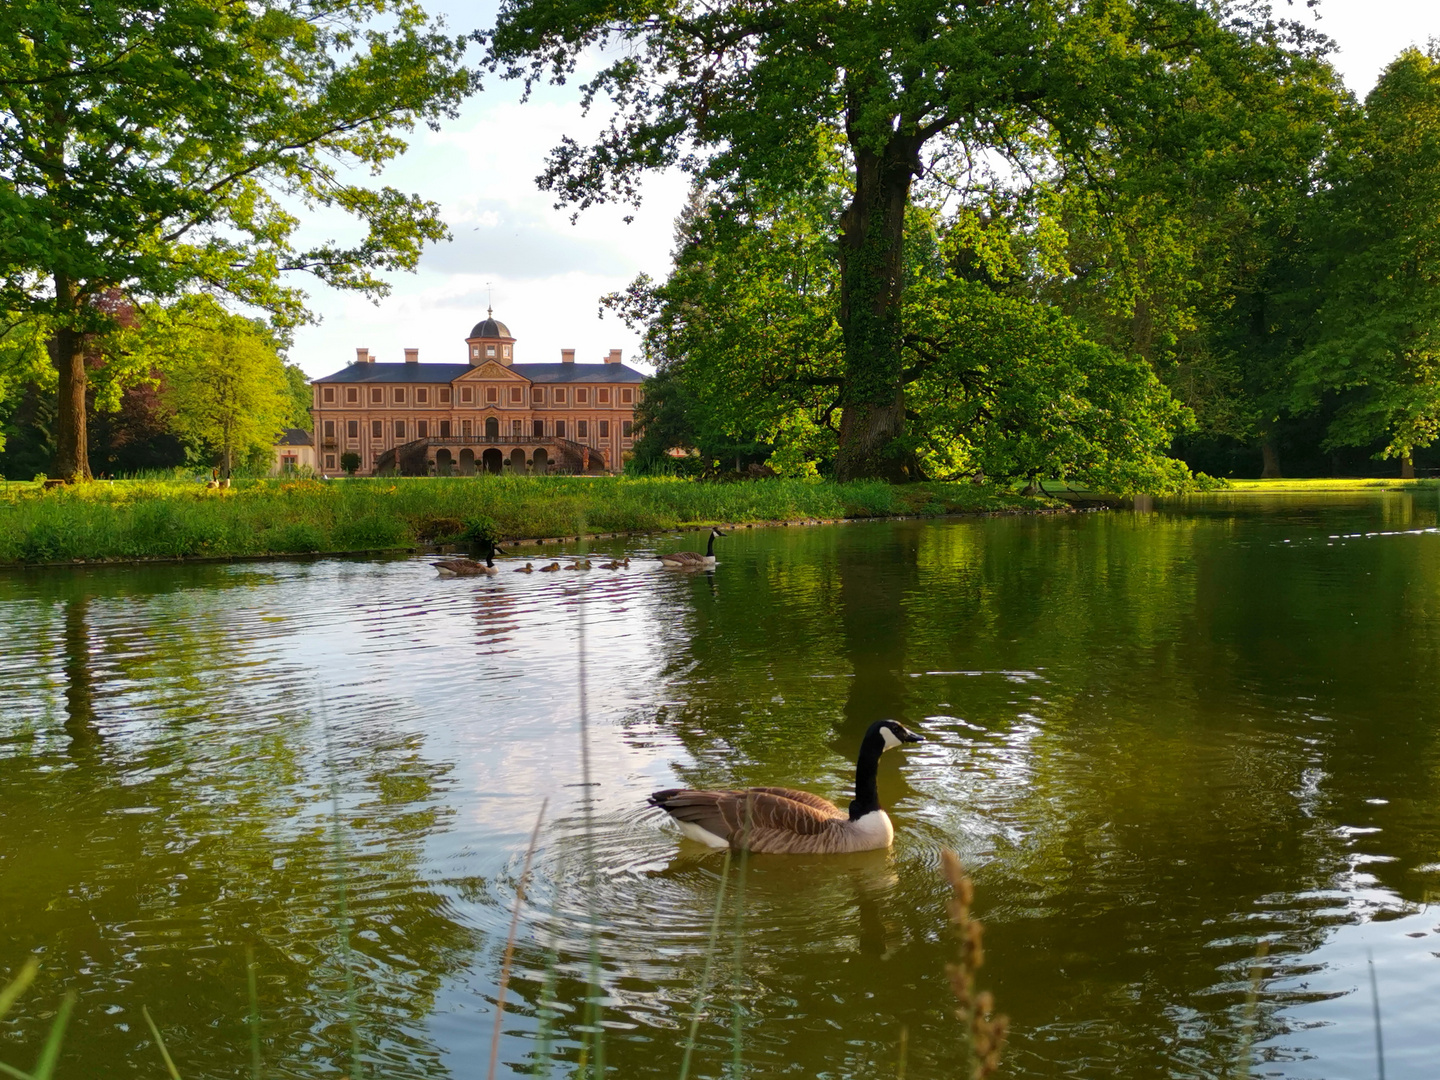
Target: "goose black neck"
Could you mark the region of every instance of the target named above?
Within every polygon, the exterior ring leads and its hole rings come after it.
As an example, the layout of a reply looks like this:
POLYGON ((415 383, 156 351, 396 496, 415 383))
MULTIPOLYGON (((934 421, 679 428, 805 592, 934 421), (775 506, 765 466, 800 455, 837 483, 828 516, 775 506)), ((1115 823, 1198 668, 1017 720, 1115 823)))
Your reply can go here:
POLYGON ((714 557, 714 545, 715 535, 713 531, 709 537, 706 554, 707 558, 714 557))
POLYGON ((878 796, 877 779, 878 765, 883 749, 883 743, 878 739, 872 741, 867 739, 862 745, 856 766, 855 783, 855 797, 849 805, 849 817, 852 821, 881 808, 878 796))

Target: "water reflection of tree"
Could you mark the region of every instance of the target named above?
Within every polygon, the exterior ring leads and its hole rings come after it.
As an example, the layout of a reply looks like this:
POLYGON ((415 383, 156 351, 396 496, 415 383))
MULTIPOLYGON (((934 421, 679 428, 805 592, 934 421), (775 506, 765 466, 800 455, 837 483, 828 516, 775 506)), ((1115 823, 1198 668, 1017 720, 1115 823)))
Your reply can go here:
MULTIPOLYGON (((97 590, 80 575, 27 586, 29 599, 59 604, 51 638, 30 643, 34 664, 53 646, 64 681, 66 748, 40 732, 0 756, 0 804, 6 807, 0 849, 0 924, 9 928, 10 955, 0 956, 0 975, 30 950, 43 953, 42 978, 17 1021, 17 1045, 39 1045, 49 1008, 67 988, 77 990, 81 1004, 66 1040, 62 1076, 124 1070, 154 1053, 142 1037, 141 1004, 157 1018, 185 1076, 232 1075, 248 1057, 246 947, 255 951, 265 1055, 274 1076, 348 1070, 350 1047, 338 883, 345 879, 364 1053, 384 1075, 444 1075, 446 1066, 425 1030, 439 986, 473 961, 477 942, 426 876, 422 847, 447 816, 440 795, 449 766, 427 760, 418 739, 373 728, 372 711, 331 707, 332 740, 347 848, 335 845, 324 736, 314 695, 298 670, 286 672, 257 628, 238 635, 208 599, 191 604, 185 593, 222 575, 171 570, 165 578, 97 590)), ((269 635, 292 632, 277 623, 269 635)))

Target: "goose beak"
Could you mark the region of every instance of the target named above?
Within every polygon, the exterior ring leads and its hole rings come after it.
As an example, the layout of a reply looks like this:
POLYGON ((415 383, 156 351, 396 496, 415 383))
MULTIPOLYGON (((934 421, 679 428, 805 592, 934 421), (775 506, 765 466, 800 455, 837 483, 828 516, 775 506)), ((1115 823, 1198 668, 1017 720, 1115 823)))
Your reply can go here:
POLYGON ((920 743, 925 741, 921 735, 907 729, 901 739, 902 743, 920 743))

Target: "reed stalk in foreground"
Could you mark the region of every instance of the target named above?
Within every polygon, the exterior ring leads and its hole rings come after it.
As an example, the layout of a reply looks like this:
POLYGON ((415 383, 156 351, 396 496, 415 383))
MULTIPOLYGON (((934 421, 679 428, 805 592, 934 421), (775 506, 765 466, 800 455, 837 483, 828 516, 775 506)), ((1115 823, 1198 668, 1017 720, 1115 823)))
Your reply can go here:
POLYGON ((494 1080, 498 1062, 499 1045, 501 1036, 505 994, 509 979, 515 944, 526 888, 543 819, 549 798, 543 800, 531 835, 518 885, 497 989, 496 1014, 487 1076, 489 1080, 494 1080))
POLYGON ((957 1004, 956 1015, 966 1026, 974 1063, 972 1073, 973 1080, 982 1080, 998 1070, 1009 1024, 1008 1017, 994 1014, 994 998, 988 991, 975 992, 975 974, 983 964, 983 924, 969 915, 973 898, 973 885, 954 851, 945 850, 941 852, 942 872, 952 890, 952 896, 947 905, 949 918, 960 940, 959 960, 946 968, 957 1004))
MULTIPOLYGON (((0 1075, 20 1080, 50 1080, 57 1065, 63 1035, 76 1001, 76 993, 72 989, 65 996, 52 1024, 33 1071, 29 1073, 0 1062, 0 1075)), ((0 988, 0 1019, 5 1016, 14 1003, 33 981, 38 971, 38 962, 32 955, 25 963, 10 984, 0 988)))

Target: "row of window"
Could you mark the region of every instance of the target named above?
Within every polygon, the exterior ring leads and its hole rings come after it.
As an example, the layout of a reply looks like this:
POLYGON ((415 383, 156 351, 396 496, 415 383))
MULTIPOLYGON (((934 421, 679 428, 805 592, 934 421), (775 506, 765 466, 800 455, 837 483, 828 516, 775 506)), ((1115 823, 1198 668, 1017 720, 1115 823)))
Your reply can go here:
MULTIPOLYGON (((549 387, 551 404, 564 405, 569 403, 567 388, 563 386, 549 387)), ((391 386, 391 401, 395 404, 406 404, 409 387, 404 386, 391 386)), ((463 385, 459 390, 461 404, 475 404, 477 387, 463 385)), ((385 405, 385 387, 375 386, 369 389, 369 404, 385 405)), ((490 385, 483 387, 485 404, 498 404, 500 399, 499 387, 490 385)), ((430 387, 414 387, 414 402, 421 405, 430 404, 430 387)), ((337 387, 324 385, 321 394, 322 404, 333 404, 337 402, 337 387)), ((579 405, 590 404, 590 387, 575 387, 574 402, 579 405)), ((532 404, 544 404, 546 400, 546 386, 533 386, 530 395, 532 404)), ((360 403, 360 387, 345 387, 345 404, 356 405, 360 403)), ((510 386, 507 400, 513 404, 523 404, 523 387, 510 386)), ((452 404, 452 390, 448 387, 437 388, 437 404, 452 404)), ((619 389, 619 403, 634 404, 634 387, 624 387, 619 389)), ((611 400, 610 388, 600 387, 595 390, 597 404, 609 404, 611 400)))
MULTIPOLYGON (((472 420, 457 421, 441 420, 436 423, 436 438, 451 438, 458 426, 458 435, 463 438, 482 437, 500 437, 499 421, 491 417, 484 423, 482 436, 478 425, 472 427, 472 420)), ((409 425, 414 424, 414 438, 428 438, 431 434, 429 420, 410 421, 397 419, 393 421, 394 438, 404 442, 409 425)), ((574 438, 584 440, 590 438, 590 425, 588 420, 574 421, 574 438)), ((558 438, 570 438, 567 420, 556 419, 550 434, 558 438)), ((545 419, 531 420, 531 436, 544 438, 547 434, 545 419)), ((347 440, 359 440, 360 422, 355 420, 345 421, 347 440)), ((371 439, 384 439, 384 420, 371 420, 370 425, 371 439)), ((336 438, 336 420, 324 420, 323 425, 323 437, 328 440, 336 438)), ((602 440, 610 438, 610 420, 598 420, 597 437, 602 440)), ((524 420, 510 420, 510 434, 513 438, 524 436, 524 420)), ((620 422, 621 438, 628 439, 632 437, 632 421, 626 420, 620 422)))
MULTIPOLYGON (((488 345, 484 347, 484 354, 487 359, 492 359, 496 358, 496 345, 488 345)), ((481 347, 477 345, 471 345, 471 357, 474 359, 479 359, 481 355, 481 347)), ((503 357, 510 358, 512 354, 510 345, 503 345, 503 357)))

